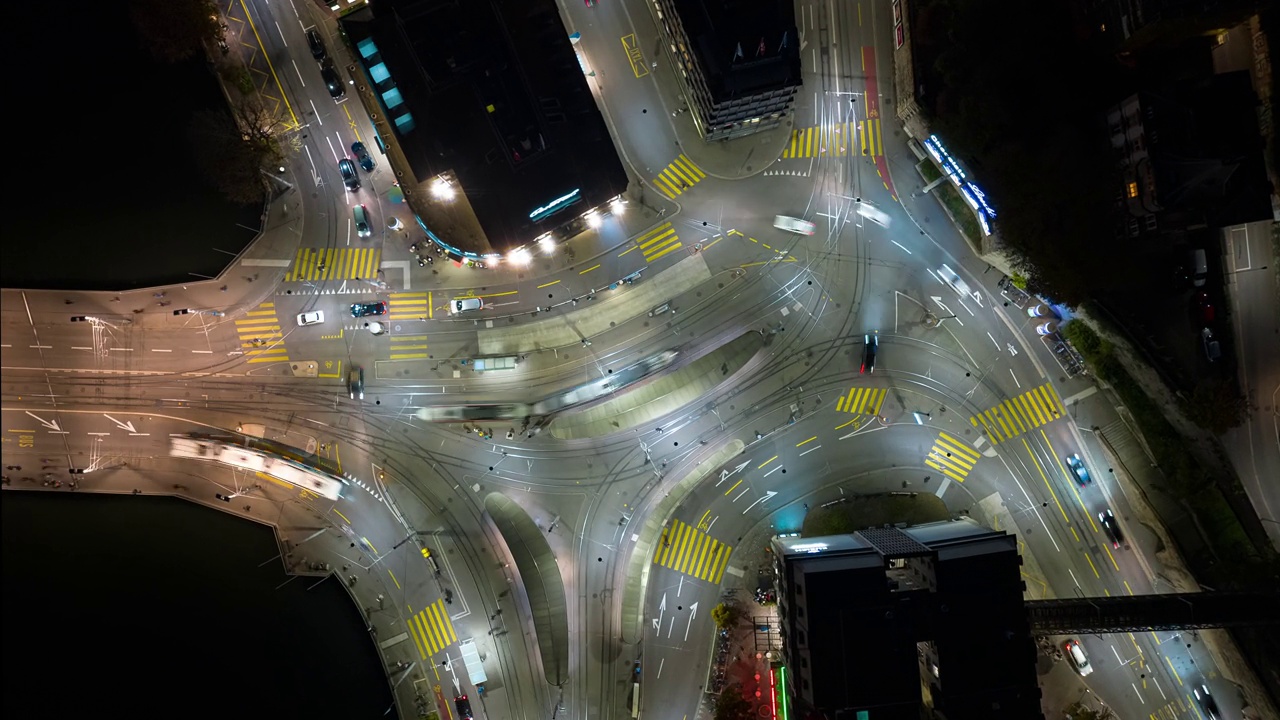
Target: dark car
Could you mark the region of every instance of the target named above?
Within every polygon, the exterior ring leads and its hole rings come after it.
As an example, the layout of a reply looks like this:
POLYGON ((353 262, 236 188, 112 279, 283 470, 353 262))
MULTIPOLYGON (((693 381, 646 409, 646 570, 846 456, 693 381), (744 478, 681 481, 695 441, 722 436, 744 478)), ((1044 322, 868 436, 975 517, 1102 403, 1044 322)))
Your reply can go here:
POLYGON ((348 191, 354 192, 359 190, 361 186, 360 180, 354 163, 350 159, 343 158, 339 163, 338 167, 344 183, 348 191))
POLYGON ((362 368, 357 366, 350 369, 348 377, 348 385, 349 395, 351 399, 363 399, 364 395, 364 373, 362 368))
POLYGON ((864 337, 864 343, 860 373, 866 374, 874 371, 878 349, 878 334, 866 334, 864 337))
POLYGON ((358 318, 368 316, 386 315, 387 311, 387 303, 383 302, 376 302, 374 303, 356 303, 351 305, 351 313, 353 318, 358 318))
POLYGON ((362 142, 356 142, 351 145, 352 152, 361 168, 368 172, 372 172, 375 166, 375 163, 362 142))
POLYGON ((315 60, 322 62, 327 58, 327 51, 319 32, 316 28, 307 31, 307 38, 310 50, 315 60))
POLYGON ((1092 479, 1088 470, 1078 454, 1074 454, 1066 458, 1066 463, 1071 470, 1078 484, 1083 487, 1091 483, 1092 479))
POLYGON ((467 695, 460 695, 455 697, 455 708, 458 714, 459 720, 473 720, 473 714, 467 695))
POLYGON ((330 95, 336 100, 345 96, 345 89, 335 69, 330 65, 326 65, 321 68, 321 74, 330 95))
POLYGON ((1099 520, 1102 525, 1105 532, 1115 549, 1119 549, 1124 540, 1123 534, 1111 509, 1107 509, 1098 513, 1099 520))
POLYGON ((1215 338, 1214 334, 1210 328, 1204 327, 1201 332, 1202 342, 1205 354, 1209 362, 1215 362, 1221 358, 1221 348, 1220 344, 1215 338))
POLYGON ((1211 694, 1206 684, 1202 683, 1197 687, 1193 687, 1193 693, 1200 704, 1205 715, 1211 720, 1220 720, 1221 714, 1215 700, 1211 694))

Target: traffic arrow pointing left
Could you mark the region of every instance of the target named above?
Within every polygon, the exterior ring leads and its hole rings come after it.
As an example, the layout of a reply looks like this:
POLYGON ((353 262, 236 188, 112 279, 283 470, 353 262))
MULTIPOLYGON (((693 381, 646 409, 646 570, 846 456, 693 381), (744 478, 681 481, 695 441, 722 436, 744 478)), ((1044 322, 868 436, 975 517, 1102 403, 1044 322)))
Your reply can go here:
POLYGON ((110 420, 114 423, 121 429, 125 430, 131 433, 137 433, 132 423, 132 422, 123 423, 109 415, 104 413, 104 417, 110 420))
POLYGON ((56 421, 47 421, 41 418, 30 411, 26 411, 26 414, 35 419, 47 428, 61 433, 61 429, 56 421))

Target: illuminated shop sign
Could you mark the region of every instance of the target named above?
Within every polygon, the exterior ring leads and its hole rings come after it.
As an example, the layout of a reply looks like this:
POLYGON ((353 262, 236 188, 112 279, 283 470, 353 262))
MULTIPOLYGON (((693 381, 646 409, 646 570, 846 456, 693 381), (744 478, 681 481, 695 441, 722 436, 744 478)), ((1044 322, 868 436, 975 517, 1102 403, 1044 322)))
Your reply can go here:
POLYGON ((558 198, 543 206, 536 209, 529 214, 530 219, 536 221, 543 219, 553 214, 578 201, 580 194, 580 190, 577 189, 565 195, 558 198))
POLYGON ((968 203, 976 210, 983 210, 990 220, 996 218, 997 214, 984 192, 974 183, 968 179, 966 174, 957 161, 953 158, 934 134, 922 142, 928 152, 952 181, 958 187, 968 203))

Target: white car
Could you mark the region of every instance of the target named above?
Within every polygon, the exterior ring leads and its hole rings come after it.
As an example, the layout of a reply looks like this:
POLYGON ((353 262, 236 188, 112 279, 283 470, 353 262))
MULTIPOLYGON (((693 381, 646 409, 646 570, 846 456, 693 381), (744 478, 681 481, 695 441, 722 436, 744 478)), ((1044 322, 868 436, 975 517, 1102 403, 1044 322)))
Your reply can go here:
POLYGON ((480 310, 483 306, 483 302, 481 298, 475 297, 468 297, 464 298, 456 298, 450 301, 449 306, 450 315, 454 315, 470 311, 480 310))
POLYGON ((884 227, 889 227, 891 220, 888 214, 881 210, 864 202, 856 204, 856 213, 884 227))
POLYGON ((816 227, 813 223, 787 216, 777 215, 774 221, 775 228, 798 234, 807 235, 814 235, 816 227))
POLYGON ((1075 669, 1082 677, 1087 676, 1092 673, 1093 669, 1088 660, 1082 645, 1076 639, 1070 639, 1064 645, 1064 649, 1070 662, 1075 669))
POLYGON ((947 265, 944 264, 939 267, 938 274, 941 280, 962 296, 973 296, 974 294, 969 287, 966 282, 947 265))
POLYGON ((321 324, 325 321, 324 311, 316 310, 318 311, 305 312, 298 315, 296 319, 298 326, 302 327, 312 325, 321 324))

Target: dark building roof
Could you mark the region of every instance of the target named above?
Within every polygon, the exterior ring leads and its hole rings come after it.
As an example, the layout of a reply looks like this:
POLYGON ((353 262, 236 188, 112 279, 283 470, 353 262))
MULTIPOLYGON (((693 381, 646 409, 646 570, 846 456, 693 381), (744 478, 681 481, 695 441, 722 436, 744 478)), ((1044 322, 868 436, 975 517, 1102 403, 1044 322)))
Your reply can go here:
POLYGON ((853 718, 862 710, 877 718, 919 718, 922 704, 920 642, 930 641, 934 655, 926 653, 924 665, 937 666, 938 677, 928 674, 933 706, 951 720, 1024 720, 1041 717, 1035 649, 1023 604, 1023 590, 1015 536, 986 529, 968 518, 907 528, 875 528, 848 535, 813 538, 775 538, 774 550, 780 566, 780 603, 793 682, 809 682, 804 694, 811 695, 813 709, 830 718, 853 718), (807 652, 807 667, 796 658, 807 652))
POLYGON ((626 190, 626 176, 553 0, 497 0, 481 3, 459 3, 448 0, 380 0, 341 22, 402 146, 417 182, 452 170, 490 242, 501 250, 525 243, 589 207, 601 204, 626 190), (566 197, 566 211, 539 218, 536 211, 566 197))
POLYGON ((802 84, 799 54, 799 39, 794 17, 794 4, 789 0, 673 0, 682 25, 700 65, 712 97, 719 101, 772 89, 802 84))

